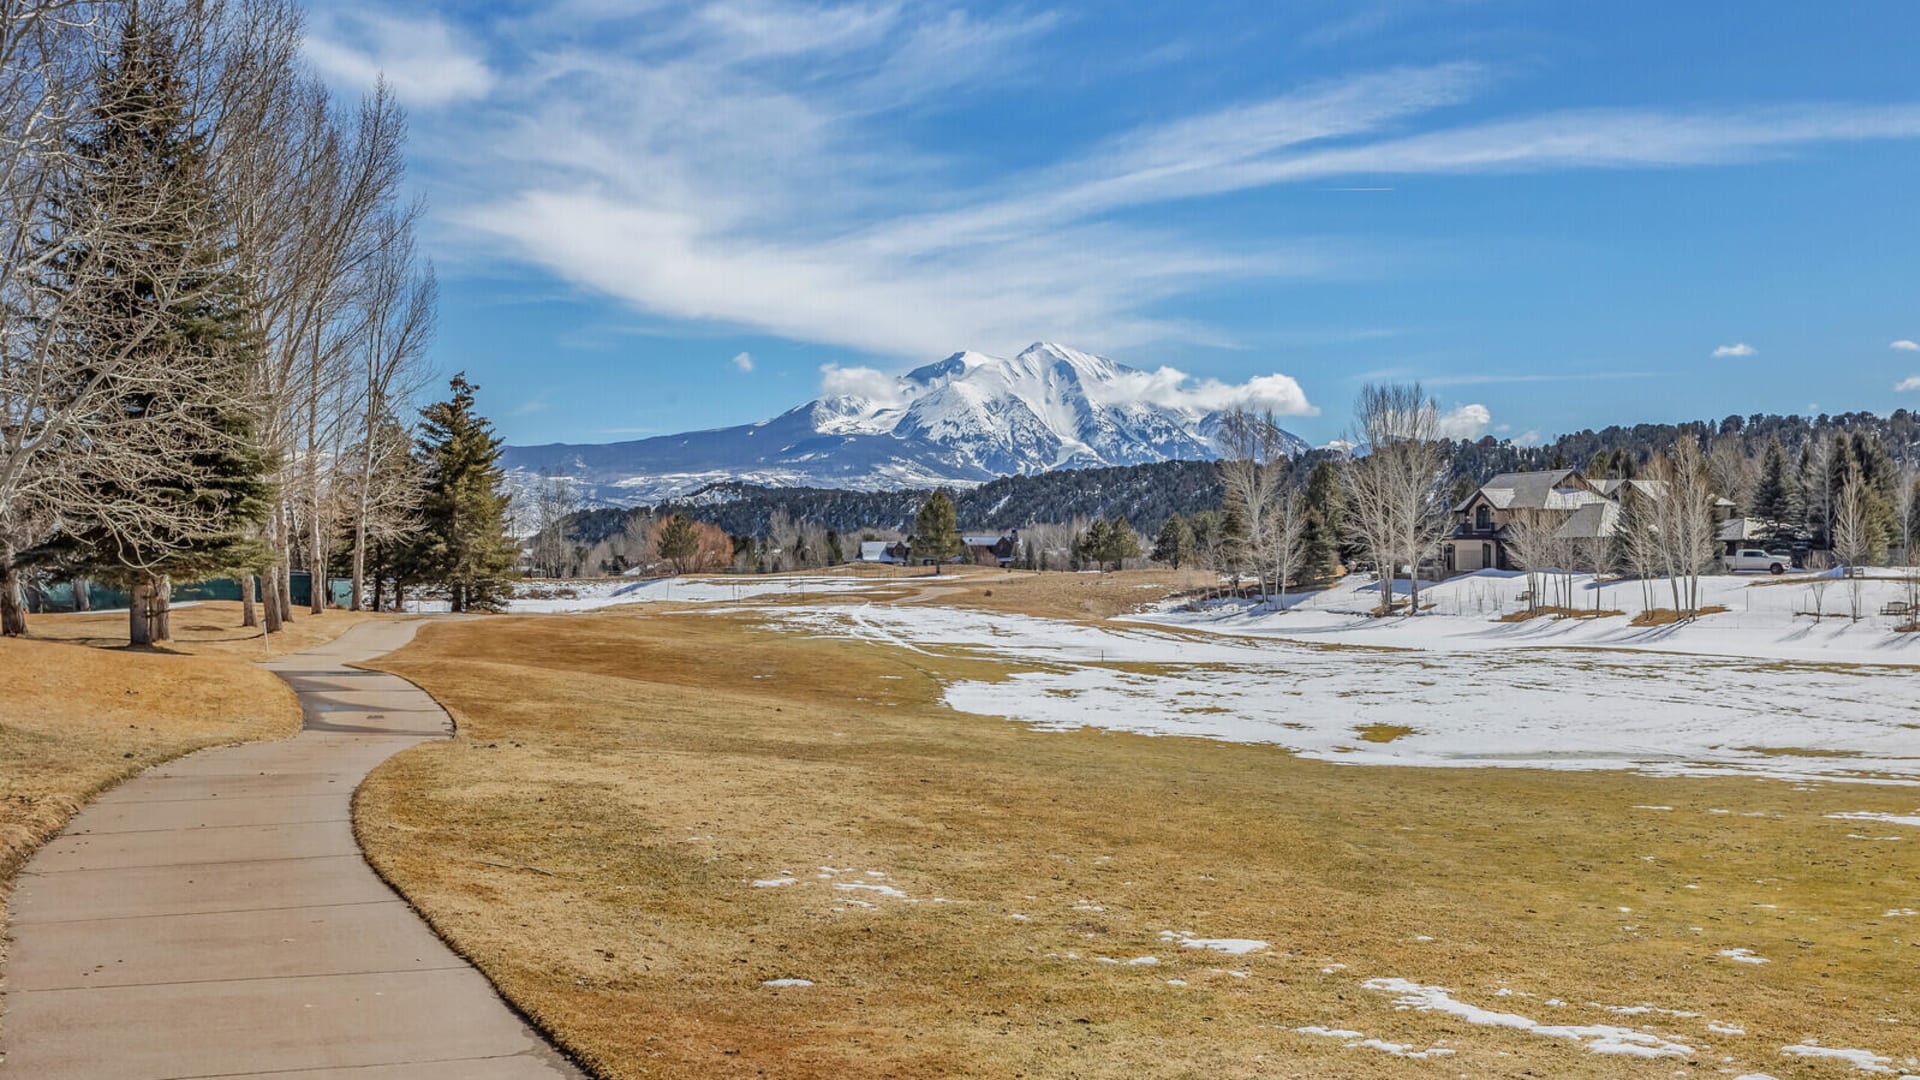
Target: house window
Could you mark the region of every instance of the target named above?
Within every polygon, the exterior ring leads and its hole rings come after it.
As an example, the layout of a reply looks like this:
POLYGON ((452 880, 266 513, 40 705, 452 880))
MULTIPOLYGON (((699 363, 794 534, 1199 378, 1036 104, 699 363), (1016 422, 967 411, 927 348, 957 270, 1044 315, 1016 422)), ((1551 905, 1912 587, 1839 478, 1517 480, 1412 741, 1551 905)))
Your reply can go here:
POLYGON ((1489 531, 1492 527, 1492 519, 1490 506, 1482 504, 1477 507, 1475 517, 1475 528, 1480 531, 1489 531))
POLYGON ((1482 544, 1482 551, 1481 564, 1483 568, 1493 568, 1494 564, 1493 552, 1493 548, 1491 544, 1482 544))

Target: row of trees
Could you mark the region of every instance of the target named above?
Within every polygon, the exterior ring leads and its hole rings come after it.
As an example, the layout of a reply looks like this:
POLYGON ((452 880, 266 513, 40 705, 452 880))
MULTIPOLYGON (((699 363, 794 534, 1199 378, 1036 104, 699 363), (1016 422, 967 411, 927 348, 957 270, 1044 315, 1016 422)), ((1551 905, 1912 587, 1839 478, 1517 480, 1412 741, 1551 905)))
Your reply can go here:
POLYGON ((300 59, 302 12, 292 0, 23 0, 0 8, 0 630, 25 633, 25 578, 100 578, 131 591, 130 635, 136 643, 167 638, 171 583, 227 573, 243 581, 244 622, 277 630, 293 613, 289 572, 301 563, 314 572, 312 611, 321 610, 328 559, 344 554, 356 607, 366 602, 371 564, 405 560, 416 580, 451 581, 456 604, 485 603, 502 544, 484 535, 499 446, 472 413, 471 389, 456 381, 454 400, 429 410, 424 443, 415 448, 411 403, 425 382, 424 353, 434 329, 436 281, 414 248, 418 207, 402 198, 405 117, 383 85, 353 106, 341 106, 300 59))

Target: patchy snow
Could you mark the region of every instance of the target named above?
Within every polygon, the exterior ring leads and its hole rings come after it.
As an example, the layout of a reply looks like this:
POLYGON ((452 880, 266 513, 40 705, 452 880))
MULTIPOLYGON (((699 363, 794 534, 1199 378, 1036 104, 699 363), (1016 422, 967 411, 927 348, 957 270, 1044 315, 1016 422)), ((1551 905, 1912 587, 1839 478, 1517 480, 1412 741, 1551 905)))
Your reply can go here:
POLYGON ((811 987, 815 984, 809 980, 801 978, 780 978, 771 980, 763 981, 761 985, 765 987, 776 988, 802 988, 811 987))
POLYGON ((1362 984, 1367 989, 1395 994, 1395 1007, 1423 1012, 1438 1012, 1475 1024, 1513 1029, 1544 1037, 1576 1040, 1593 1053, 1650 1057, 1691 1056, 1693 1048, 1654 1033, 1612 1025, 1548 1025, 1519 1014, 1492 1011, 1460 1001, 1446 988, 1424 985, 1400 978, 1374 978, 1362 984))
POLYGON ((803 596, 852 593, 874 588, 874 581, 834 576, 742 576, 565 581, 538 580, 519 583, 516 597, 508 602, 508 610, 517 614, 582 612, 631 603, 716 603, 772 596, 803 596))
POLYGON ((1844 1061, 1861 1071, 1877 1074, 1891 1074, 1895 1072, 1888 1057, 1861 1049, 1828 1048, 1809 1043, 1782 1047, 1782 1054, 1803 1058, 1824 1059, 1844 1061))
MULTIPOLYGON (((1456 650, 1332 650, 1275 636, 1203 635, 1128 622, 1091 625, 1001 613, 857 603, 822 607, 764 609, 765 617, 796 630, 884 643, 923 653, 989 657, 1031 668, 999 681, 960 681, 947 686, 946 702, 961 711, 1012 718, 1054 731, 1089 727, 1278 744, 1308 757, 1351 764, 1633 769, 1658 775, 1755 774, 1794 780, 1858 779, 1920 783, 1920 737, 1909 703, 1887 690, 1889 678, 1911 678, 1907 667, 1793 666, 1767 661, 1576 648, 1498 648, 1513 624, 1423 617, 1414 623, 1471 623, 1494 642, 1472 639, 1476 655, 1455 655, 1456 650), (1387 742, 1363 741, 1354 729, 1385 719, 1414 729, 1387 742)), ((1920 651, 1900 651, 1897 658, 1920 663, 1920 651)))
POLYGON ((1267 950, 1271 944, 1263 940, 1231 938, 1201 938, 1183 931, 1162 931, 1159 936, 1163 940, 1178 943, 1182 948, 1211 950, 1231 955, 1244 955, 1267 950))
POLYGON ((758 888, 775 888, 797 883, 797 878, 790 876, 755 880, 751 882, 751 887, 758 888))
POLYGON ((1740 947, 1720 950, 1717 955, 1743 964, 1758 965, 1769 963, 1769 959, 1756 955, 1751 948, 1740 947))
POLYGON ((1844 820, 1871 821, 1907 826, 1920 827, 1920 816, 1905 816, 1874 812, 1846 812, 1827 814, 1828 818, 1844 820))
POLYGON ((1420 1060, 1451 1055, 1456 1051, 1442 1047, 1434 1047, 1423 1050, 1416 1050, 1409 1044, 1401 1044, 1364 1036, 1362 1032, 1312 1025, 1295 1028, 1296 1033, 1344 1040, 1347 1049, 1364 1048, 1377 1050, 1396 1056, 1420 1060))
POLYGON ((904 899, 908 895, 903 891, 890 885, 859 882, 834 883, 834 889, 846 891, 866 891, 875 893, 886 897, 904 899))

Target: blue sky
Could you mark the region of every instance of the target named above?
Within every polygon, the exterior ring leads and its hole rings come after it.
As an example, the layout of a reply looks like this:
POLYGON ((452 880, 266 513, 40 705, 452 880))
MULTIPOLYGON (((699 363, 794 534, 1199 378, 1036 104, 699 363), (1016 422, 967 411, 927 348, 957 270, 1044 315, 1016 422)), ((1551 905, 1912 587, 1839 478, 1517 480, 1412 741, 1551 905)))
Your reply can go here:
POLYGON ((430 205, 424 236, 443 283, 438 368, 467 371, 511 442, 598 442, 747 422, 880 372, 899 372, 963 348, 1006 354, 1036 340, 1059 341, 1203 383, 1259 383, 1296 432, 1322 442, 1345 430, 1353 393, 1368 378, 1421 378, 1462 433, 1528 439, 1589 426, 1757 412, 1887 411, 1920 405, 1920 86, 1911 75, 1920 4, 1584 4, 1487 2, 943 4, 564 0, 558 3, 313 5, 308 56, 336 88, 353 94, 384 72, 411 113, 413 181, 430 205))

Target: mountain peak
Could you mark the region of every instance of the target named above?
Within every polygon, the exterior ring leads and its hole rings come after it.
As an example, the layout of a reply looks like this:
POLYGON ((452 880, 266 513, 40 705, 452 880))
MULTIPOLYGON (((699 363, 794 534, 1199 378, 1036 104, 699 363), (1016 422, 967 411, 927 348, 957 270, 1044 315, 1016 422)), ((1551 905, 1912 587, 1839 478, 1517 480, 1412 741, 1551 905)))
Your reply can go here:
MULTIPOLYGON (((764 484, 877 490, 944 485, 970 486, 1006 475, 1028 475, 1064 468, 1131 465, 1170 460, 1212 460, 1219 415, 1190 405, 1156 399, 1134 369, 1067 345, 1041 340, 1009 358, 962 350, 896 379, 897 393, 823 397, 758 424, 602 446, 507 447, 505 462, 513 471, 534 474, 552 471, 573 475, 604 502, 627 505, 658 500, 726 479, 764 484)), ((1295 439, 1290 448, 1299 453, 1307 446, 1295 439)))

